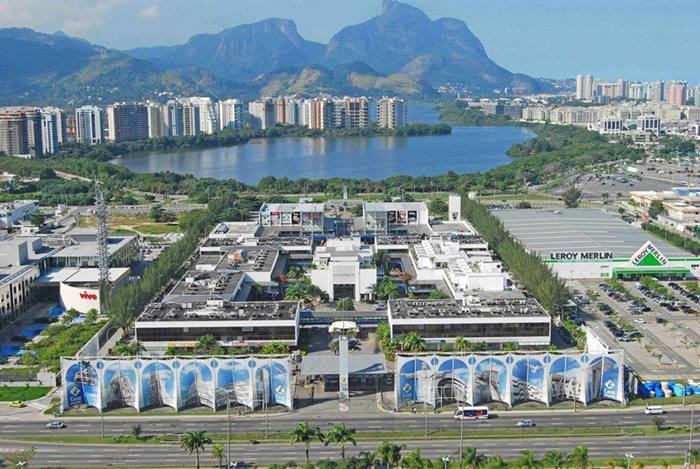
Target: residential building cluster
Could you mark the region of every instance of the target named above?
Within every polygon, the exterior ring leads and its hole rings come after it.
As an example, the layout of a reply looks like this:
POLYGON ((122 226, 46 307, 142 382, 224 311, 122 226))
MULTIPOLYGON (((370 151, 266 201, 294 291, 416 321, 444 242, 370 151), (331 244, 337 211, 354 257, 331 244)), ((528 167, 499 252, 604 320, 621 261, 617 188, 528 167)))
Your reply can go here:
MULTIPOLYGON (((365 97, 318 97, 310 99, 301 99, 295 96, 263 98, 249 103, 248 111, 251 117, 251 125, 258 128, 265 129, 278 125, 292 125, 305 126, 312 129, 355 128, 366 128, 371 125, 370 114, 370 99, 365 97)), ((376 100, 377 126, 381 128, 398 128, 407 124, 407 103, 402 99, 391 97, 384 97, 376 100)))
POLYGON ((686 81, 680 81, 672 80, 668 81, 658 80, 651 82, 626 81, 622 78, 612 82, 596 79, 591 75, 580 75, 576 76, 576 89, 575 96, 577 100, 604 103, 614 99, 644 100, 658 103, 663 102, 675 106, 693 105, 700 106, 700 85, 693 87, 688 85, 686 81))
MULTIPOLYGON (((213 100, 209 97, 183 97, 169 100, 165 103, 147 101, 143 103, 116 103, 103 107, 87 105, 68 111, 53 107, 0 107, 0 154, 29 158, 36 158, 57 153, 62 143, 70 141, 93 145, 111 142, 116 143, 154 138, 189 136, 214 133, 226 129, 240 129, 247 127, 266 129, 278 125, 304 126, 314 129, 349 128, 366 128, 370 126, 370 99, 365 97, 319 97, 305 100, 294 95, 260 99, 248 103, 246 116, 243 102, 238 99, 213 100)), ((403 100, 392 96, 376 99, 377 126, 384 128, 397 128, 407 124, 407 103, 403 100)))

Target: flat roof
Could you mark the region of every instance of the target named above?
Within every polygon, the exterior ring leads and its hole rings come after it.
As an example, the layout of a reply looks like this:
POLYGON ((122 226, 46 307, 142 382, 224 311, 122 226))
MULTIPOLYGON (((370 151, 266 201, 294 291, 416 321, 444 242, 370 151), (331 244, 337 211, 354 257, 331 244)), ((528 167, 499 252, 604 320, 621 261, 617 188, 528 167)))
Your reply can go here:
POLYGON ((264 203, 261 207, 261 211, 266 210, 272 212, 324 212, 326 206, 322 203, 264 203))
POLYGON ((518 292, 496 292, 496 294, 486 294, 486 292, 474 292, 473 295, 464 294, 468 301, 445 299, 447 300, 389 300, 389 313, 393 319, 439 319, 478 318, 482 319, 497 318, 549 317, 536 300, 524 296, 518 292))
POLYGON ((423 202, 366 202, 364 206, 365 211, 370 212, 396 211, 401 210, 427 210, 427 205, 423 202))
MULTIPOLYGON (((50 269, 36 280, 40 283, 77 283, 82 284, 99 283, 99 268, 87 268, 66 267, 62 268, 56 268, 50 269)), ((130 268, 109 268, 110 282, 115 282, 129 274, 130 268)))
POLYGON ((285 301, 275 302, 271 301, 249 302, 204 301, 186 304, 174 303, 153 303, 147 306, 137 320, 137 323, 159 321, 165 322, 174 321, 287 321, 296 319, 297 302, 291 301, 285 301))
POLYGON ((508 231, 522 242, 528 251, 536 253, 546 259, 553 253, 564 252, 612 252, 614 259, 630 259, 648 240, 667 257, 684 257, 692 255, 600 209, 568 208, 554 210, 524 209, 492 210, 492 214, 501 220, 508 231))
MULTIPOLYGON (((59 251, 52 255, 52 257, 79 257, 98 256, 98 243, 95 241, 84 241, 77 244, 65 247, 59 251)), ((110 236, 107 238, 108 250, 110 256, 122 249, 131 242, 136 239, 136 236, 110 236)))

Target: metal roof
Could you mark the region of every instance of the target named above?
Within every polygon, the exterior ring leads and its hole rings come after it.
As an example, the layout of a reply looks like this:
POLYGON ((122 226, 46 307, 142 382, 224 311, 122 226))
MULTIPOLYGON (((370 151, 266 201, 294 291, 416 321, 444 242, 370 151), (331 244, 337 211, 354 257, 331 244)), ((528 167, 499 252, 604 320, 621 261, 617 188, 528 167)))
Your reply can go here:
MULTIPOLYGON (((348 355, 348 366, 349 374, 363 374, 372 375, 389 373, 385 357, 381 354, 366 354, 352 353, 348 355)), ((306 376, 331 375, 339 375, 339 357, 336 355, 331 355, 311 354, 303 357, 300 368, 301 374, 306 376)))
POLYGON ((527 209, 492 210, 492 214, 499 218, 510 233, 522 242, 529 251, 538 253, 545 259, 550 258, 550 254, 561 252, 612 252, 614 258, 618 259, 631 258, 640 247, 649 241, 667 257, 686 257, 690 254, 602 210, 581 208, 551 210, 527 209))

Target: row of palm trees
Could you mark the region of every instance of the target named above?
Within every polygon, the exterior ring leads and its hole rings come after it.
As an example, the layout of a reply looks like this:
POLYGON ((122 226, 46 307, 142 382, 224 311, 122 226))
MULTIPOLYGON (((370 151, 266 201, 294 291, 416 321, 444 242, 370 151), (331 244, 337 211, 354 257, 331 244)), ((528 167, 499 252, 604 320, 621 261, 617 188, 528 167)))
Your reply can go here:
MULTIPOLYGON (((289 435, 289 445, 300 444, 304 445, 306 467, 311 467, 309 455, 311 445, 316 442, 326 445, 332 444, 339 446, 341 459, 349 463, 346 467, 370 469, 399 467, 405 469, 431 469, 435 466, 430 459, 422 457, 419 447, 403 455, 406 446, 387 441, 382 442, 375 451, 362 451, 358 458, 353 457, 350 462, 346 460, 346 449, 349 445, 356 446, 356 430, 343 424, 333 425, 329 431, 324 433, 319 427, 312 427, 306 422, 299 422, 289 435)), ((587 446, 578 446, 570 453, 554 450, 547 451, 541 460, 531 451, 522 451, 519 458, 511 462, 506 462, 499 456, 488 457, 472 447, 464 447, 461 452, 460 469, 542 469, 546 468, 557 469, 588 469, 591 465, 587 446)), ((204 452, 207 445, 212 445, 212 455, 218 462, 220 469, 226 454, 224 444, 214 444, 205 431, 185 432, 180 438, 180 445, 187 454, 196 456, 196 468, 200 469, 200 454, 204 452)), ((630 466, 626 459, 611 459, 605 463, 611 469, 623 469, 630 466)), ((690 463, 697 465, 700 461, 700 451, 694 448, 690 455, 690 463)), ((644 469, 645 465, 642 460, 633 465, 635 469, 644 469)), ((662 460, 660 465, 665 469, 671 464, 662 460)), ((449 458, 441 459, 446 467, 449 458)), ((316 466, 320 468, 325 465, 321 463, 331 461, 323 461, 316 466)))
POLYGON ((341 451, 341 458, 345 460, 345 455, 346 447, 351 444, 355 447, 356 443, 355 437, 356 431, 354 428, 348 428, 345 424, 335 425, 326 433, 322 432, 319 427, 312 427, 306 422, 299 422, 290 433, 290 445, 300 443, 304 445, 305 457, 306 463, 309 464, 309 452, 311 444, 316 441, 325 445, 331 444, 335 444, 339 446, 341 451))

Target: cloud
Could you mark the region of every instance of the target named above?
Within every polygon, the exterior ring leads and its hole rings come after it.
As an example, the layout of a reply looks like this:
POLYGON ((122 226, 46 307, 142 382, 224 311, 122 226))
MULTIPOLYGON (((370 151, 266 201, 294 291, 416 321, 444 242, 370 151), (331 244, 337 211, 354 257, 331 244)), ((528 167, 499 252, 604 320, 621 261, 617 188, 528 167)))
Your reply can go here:
POLYGON ((128 1, 126 0, 0 0, 0 27, 27 27, 49 32, 61 30, 71 35, 83 35, 94 31, 100 28, 113 10, 128 1))
POLYGON ((154 3, 144 7, 138 14, 139 17, 145 19, 151 19, 156 18, 160 15, 159 5, 154 3))

